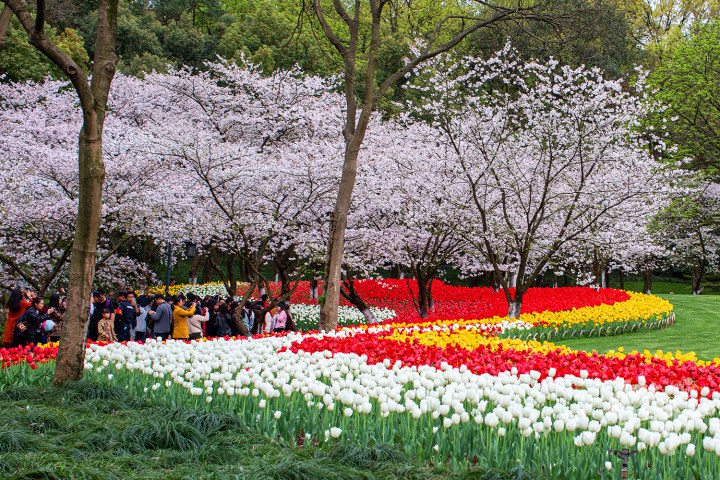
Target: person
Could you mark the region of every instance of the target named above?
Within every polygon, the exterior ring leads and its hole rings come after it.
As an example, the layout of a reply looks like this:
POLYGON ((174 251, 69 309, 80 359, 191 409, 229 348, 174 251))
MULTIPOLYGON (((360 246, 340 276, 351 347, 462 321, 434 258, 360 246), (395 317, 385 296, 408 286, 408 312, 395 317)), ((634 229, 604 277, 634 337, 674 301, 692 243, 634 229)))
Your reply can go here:
POLYGON ((93 341, 98 341, 98 323, 102 317, 102 310, 105 309, 112 312, 112 302, 104 296, 104 292, 97 290, 92 293, 92 312, 88 327, 88 338, 93 341))
POLYGON ((205 335, 208 338, 212 338, 218 336, 217 318, 220 304, 216 299, 210 299, 207 304, 209 318, 205 325, 206 326, 205 335))
POLYGON ((251 331, 251 333, 256 334, 261 334, 263 330, 264 326, 264 316, 263 312, 264 308, 261 301, 258 300, 252 303, 252 308, 254 312, 255 322, 254 327, 251 331))
POLYGON ((108 343, 118 341, 114 329, 114 322, 111 318, 111 313, 109 309, 105 307, 102 307, 99 312, 100 316, 100 320, 98 322, 98 327, 97 338, 99 342, 104 342, 108 343))
POLYGON ((197 312, 188 318, 187 322, 188 328, 188 340, 196 340, 202 338, 203 334, 203 324, 209 320, 209 312, 204 312, 199 307, 197 312))
POLYGON ((255 313, 253 309, 250 301, 246 301, 242 310, 242 315, 243 321, 247 328, 249 332, 252 332, 255 325, 255 313))
POLYGON ((31 301, 31 305, 17 321, 14 330, 12 347, 25 346, 31 343, 37 343, 40 339, 40 332, 41 324, 48 318, 48 314, 53 312, 52 308, 48 310, 48 313, 41 314, 44 308, 44 303, 42 298, 35 296, 31 301))
POLYGON ((286 326, 285 327, 285 331, 296 331, 296 327, 295 326, 294 321, 290 312, 290 307, 287 302, 283 302, 281 306, 281 307, 285 312, 287 316, 286 326))
POLYGON ((183 297, 179 295, 173 299, 173 322, 172 339, 188 339, 189 335, 187 318, 195 313, 196 307, 194 302, 190 303, 189 307, 187 310, 183 308, 183 297))
POLYGON ((61 297, 60 293, 51 294, 50 301, 50 306, 53 310, 49 318, 55 323, 49 334, 49 340, 52 342, 58 342, 60 338, 62 331, 64 316, 66 309, 66 297, 61 297))
POLYGON ((131 331, 136 325, 136 310, 137 306, 133 295, 125 291, 119 291, 117 294, 118 305, 115 314, 114 325, 115 333, 119 342, 130 341, 131 337, 131 331))
POLYGON ((13 335, 17 321, 31 305, 31 297, 29 293, 22 291, 19 287, 14 289, 13 289, 6 305, 8 310, 8 314, 5 326, 3 338, 3 344, 5 348, 10 348, 13 344, 13 335))
POLYGON ((168 340, 172 327, 172 318, 173 318, 171 306, 166 302, 164 297, 161 293, 155 296, 156 309, 148 312, 148 313, 153 323, 152 331, 155 338, 161 340, 168 340))
POLYGON ((283 308, 283 304, 281 303, 275 308, 278 308, 276 315, 275 323, 273 329, 273 331, 277 333, 286 331, 287 319, 288 319, 286 310, 283 308))
POLYGON ((150 288, 147 286, 144 290, 143 294, 138 297, 137 301, 140 307, 149 307, 152 301, 152 296, 150 292, 150 288))
POLYGON ((147 306, 139 306, 139 313, 136 319, 136 325, 133 331, 133 340, 138 342, 143 343, 147 337, 147 325, 148 313, 150 309, 149 305, 147 306))
POLYGON ((266 313, 265 318, 264 329, 264 333, 269 334, 274 330, 277 318, 277 314, 279 310, 279 307, 275 306, 266 313))
POLYGON ((217 336, 221 337, 230 336, 232 332, 230 324, 233 321, 229 312, 229 307, 227 303, 221 303, 218 312, 216 320, 217 326, 217 336))

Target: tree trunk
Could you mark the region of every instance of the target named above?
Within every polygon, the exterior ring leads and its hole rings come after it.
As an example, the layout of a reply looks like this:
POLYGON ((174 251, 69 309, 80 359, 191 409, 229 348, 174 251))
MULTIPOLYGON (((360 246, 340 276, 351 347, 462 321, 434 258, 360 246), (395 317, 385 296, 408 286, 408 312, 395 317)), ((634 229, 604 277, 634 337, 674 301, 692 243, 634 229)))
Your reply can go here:
POLYGON ((202 284, 208 283, 212 277, 211 278, 212 273, 212 269, 210 259, 213 254, 213 249, 204 256, 204 262, 201 280, 202 284))
POLYGON ((291 287, 291 279, 287 269, 285 266, 278 263, 277 266, 278 273, 276 275, 276 284, 279 280, 281 287, 280 296, 284 298, 290 295, 291 287))
POLYGON ((700 266, 700 267, 692 269, 692 295, 698 295, 702 294, 701 282, 704 276, 705 269, 704 266, 700 266))
POLYGON ((389 272, 389 278, 392 279, 398 279, 399 277, 399 268, 397 264, 393 264, 389 272))
POLYGON ((625 283, 624 274, 624 270, 620 269, 619 274, 620 289, 623 290, 625 289, 625 283))
POLYGON ((357 174, 357 164, 360 146, 364 136, 364 131, 357 130, 350 141, 346 145, 345 155, 341 180, 334 210, 331 216, 325 270, 325 281, 324 285, 325 299, 321 308, 319 324, 320 331, 332 331, 337 328, 341 281, 341 273, 347 217, 357 174))
POLYGON ((424 282, 418 277, 417 281, 418 289, 418 308, 419 314, 421 318, 427 318, 428 314, 428 294, 427 289, 424 282))
POLYGON ((15 2, 11 7, 28 34, 29 42, 40 50, 68 75, 78 95, 84 118, 79 140, 79 181, 78 212, 69 271, 68 304, 52 383, 57 384, 82 379, 84 370, 85 344, 96 258, 97 239, 102 216, 102 187, 105 175, 105 169, 102 156, 102 134, 109 91, 116 67, 115 41, 118 0, 100 0, 98 4, 96 38, 91 81, 70 57, 49 40, 44 28, 45 2, 38 2, 34 27, 29 15, 22 5, 15 2))
POLYGON ((365 318, 366 324, 370 324, 377 323, 377 321, 369 307, 364 300, 357 292, 354 286, 354 280, 350 279, 351 280, 344 280, 343 283, 344 288, 341 291, 341 295, 348 301, 361 311, 361 312, 365 318))
POLYGON ((525 292, 519 289, 516 289, 514 297, 509 303, 507 316, 515 319, 519 318, 521 310, 523 298, 525 292))
POLYGON ((72 257, 70 262, 67 310, 64 319, 62 341, 60 342, 53 379, 53 384, 61 384, 68 381, 81 380, 84 372, 85 344, 90 313, 90 305, 96 258, 97 237, 101 221, 102 207, 102 188, 105 172, 102 156, 102 139, 100 131, 97 138, 89 138, 84 134, 88 130, 92 131, 96 128, 85 129, 85 125, 81 131, 79 145, 79 198, 72 257))
POLYGON ((228 293, 234 300, 237 295, 237 278, 235 270, 235 256, 231 254, 226 254, 226 267, 228 274, 228 288, 226 288, 228 293))
POLYGON ((198 272, 200 264, 201 255, 197 255, 193 260, 189 272, 189 284, 193 285, 197 284, 197 280, 198 272))
POLYGON ((651 294, 652 290, 652 277, 653 271, 651 270, 653 269, 648 266, 646 266, 646 268, 644 272, 644 279, 643 292, 646 294, 651 294))

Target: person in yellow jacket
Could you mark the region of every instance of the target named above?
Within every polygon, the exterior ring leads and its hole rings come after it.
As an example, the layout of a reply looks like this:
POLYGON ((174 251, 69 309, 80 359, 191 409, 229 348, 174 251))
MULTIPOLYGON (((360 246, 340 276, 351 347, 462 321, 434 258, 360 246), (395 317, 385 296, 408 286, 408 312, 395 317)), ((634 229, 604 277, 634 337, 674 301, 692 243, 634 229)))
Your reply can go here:
POLYGON ((177 339, 188 339, 189 337, 187 319, 195 313, 196 309, 196 305, 194 302, 190 304, 189 308, 186 310, 182 308, 182 298, 178 296, 173 300, 173 327, 172 338, 177 339))

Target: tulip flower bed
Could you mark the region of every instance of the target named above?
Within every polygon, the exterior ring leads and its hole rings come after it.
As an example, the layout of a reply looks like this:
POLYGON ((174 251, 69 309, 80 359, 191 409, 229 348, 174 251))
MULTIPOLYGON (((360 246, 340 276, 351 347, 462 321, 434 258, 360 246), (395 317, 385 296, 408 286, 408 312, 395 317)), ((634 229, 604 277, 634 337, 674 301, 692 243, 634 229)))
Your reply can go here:
MULTIPOLYGON (((227 290, 222 282, 212 282, 198 285, 185 284, 181 284, 170 286, 168 290, 170 295, 177 295, 180 293, 194 293, 202 298, 206 296, 214 296, 219 295, 222 297, 227 297, 227 290)), ((159 286, 149 288, 151 294, 165 294, 165 288, 164 284, 159 286)), ((249 287, 249 283, 237 282, 237 292, 243 292, 249 287)))
MULTIPOLYGON (((380 324, 347 326, 334 333, 289 333, 255 338, 89 345, 85 365, 88 380, 124 386, 143 397, 201 408, 229 410, 269 437, 330 443, 338 439, 360 444, 395 443, 420 462, 461 467, 470 463, 507 470, 519 464, 557 479, 617 478, 621 464, 607 450, 627 447, 639 450, 630 461, 630 478, 656 479, 685 478, 716 478, 720 468, 720 358, 710 363, 697 360, 693 354, 681 355, 615 352, 605 355, 575 351, 552 343, 521 339, 531 335, 609 329, 658 324, 668 319, 673 306, 657 297, 611 290, 570 289, 568 298, 552 301, 549 294, 562 289, 531 291, 521 318, 464 315, 469 311, 494 312, 498 303, 486 289, 466 289, 469 307, 462 315, 450 316, 462 289, 437 300, 441 307, 431 319, 420 319, 399 303, 396 310, 376 310, 380 324)), ((32 370, 25 351, 8 355, 0 375, 2 383, 42 381, 40 375, 49 375, 52 364, 41 363, 32 370)), ((318 306, 295 301, 295 317, 314 316, 318 306)), ((34 349, 31 358, 34 365, 53 357, 53 347, 34 349)))
POLYGON ((494 338, 492 329, 478 345, 467 330, 459 332, 412 327, 413 336, 398 327, 345 328, 334 334, 292 334, 244 340, 219 339, 203 342, 90 345, 86 361, 87 376, 93 380, 128 386, 138 394, 177 403, 231 410, 272 438, 296 439, 299 433, 322 442, 338 438, 362 444, 394 441, 421 462, 461 464, 472 462, 507 469, 520 462, 528 469, 548 472, 552 478, 613 478, 620 465, 606 451, 612 448, 632 447, 641 451, 631 459, 631 476, 650 479, 679 478, 714 478, 720 467, 720 362, 703 363, 689 357, 671 360, 644 354, 603 356, 573 351, 547 343, 494 338), (452 342, 438 340, 440 333, 456 337, 452 342))

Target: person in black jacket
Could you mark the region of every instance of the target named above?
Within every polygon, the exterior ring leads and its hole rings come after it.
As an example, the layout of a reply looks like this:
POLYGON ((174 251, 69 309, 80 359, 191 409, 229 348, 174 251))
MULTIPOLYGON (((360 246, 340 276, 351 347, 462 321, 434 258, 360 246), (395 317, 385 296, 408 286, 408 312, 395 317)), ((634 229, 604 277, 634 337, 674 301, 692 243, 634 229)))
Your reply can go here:
POLYGON ((128 299, 128 293, 124 291, 121 291, 117 293, 118 307, 115 317, 114 326, 116 335, 119 342, 130 341, 130 334, 132 329, 136 327, 137 311, 138 308, 133 295, 131 300, 128 299))
POLYGON ((51 307, 45 315, 40 313, 44 307, 43 299, 39 297, 33 298, 30 306, 17 322, 13 334, 13 347, 22 346, 37 342, 36 335, 40 327, 40 324, 46 320, 53 310, 51 307))

